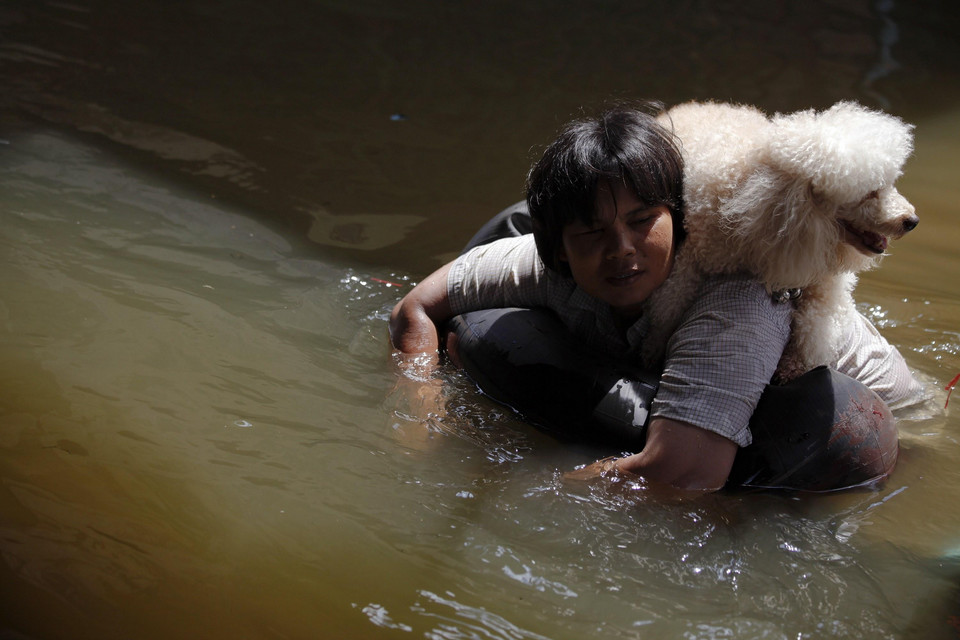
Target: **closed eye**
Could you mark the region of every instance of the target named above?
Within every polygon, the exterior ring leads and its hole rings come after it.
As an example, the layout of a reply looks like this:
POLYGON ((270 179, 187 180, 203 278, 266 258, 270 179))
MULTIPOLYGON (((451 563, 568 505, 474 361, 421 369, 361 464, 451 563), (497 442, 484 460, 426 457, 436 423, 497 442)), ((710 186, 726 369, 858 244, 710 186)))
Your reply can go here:
POLYGON ((576 235, 581 236, 588 236, 595 235, 601 233, 604 229, 597 227, 599 228, 591 228, 585 229, 576 233, 576 235))

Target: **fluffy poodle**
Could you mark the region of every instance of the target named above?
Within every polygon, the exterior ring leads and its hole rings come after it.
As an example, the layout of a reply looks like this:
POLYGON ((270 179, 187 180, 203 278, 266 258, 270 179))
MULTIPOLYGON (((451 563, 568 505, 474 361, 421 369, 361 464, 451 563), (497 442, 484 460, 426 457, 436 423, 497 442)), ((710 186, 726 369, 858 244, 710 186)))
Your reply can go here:
POLYGON ((661 114, 661 122, 677 134, 685 162, 684 185, 686 241, 678 252, 672 274, 651 300, 651 311, 664 334, 650 337, 645 358, 651 367, 661 361, 666 340, 693 299, 705 275, 748 271, 761 280, 772 294, 796 298, 791 338, 777 371, 779 381, 787 381, 816 366, 835 363, 847 314, 855 313, 852 292, 858 272, 876 266, 890 239, 898 238, 919 224, 913 206, 893 187, 912 148, 912 127, 896 117, 843 101, 822 112, 811 110, 769 117, 753 107, 713 103, 685 103, 661 114))

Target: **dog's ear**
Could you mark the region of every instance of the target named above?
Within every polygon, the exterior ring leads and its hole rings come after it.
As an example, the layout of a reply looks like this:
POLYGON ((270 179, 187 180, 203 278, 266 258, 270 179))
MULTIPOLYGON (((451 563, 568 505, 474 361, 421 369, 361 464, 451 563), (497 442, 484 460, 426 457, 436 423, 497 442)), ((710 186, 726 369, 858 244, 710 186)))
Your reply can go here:
POLYGON ((795 175, 761 165, 734 194, 720 205, 720 219, 726 236, 734 240, 738 260, 765 283, 768 289, 802 288, 821 279, 836 268, 838 257, 835 251, 829 250, 836 245, 837 224, 833 215, 827 213, 818 205, 810 182, 795 175))
POLYGON ((892 186, 901 173, 903 165, 913 150, 912 126, 892 115, 868 109, 854 102, 840 102, 822 113, 810 110, 784 115, 778 114, 771 119, 774 127, 766 159, 770 166, 783 172, 808 179, 815 192, 839 204, 860 199, 865 194, 877 189, 892 186))

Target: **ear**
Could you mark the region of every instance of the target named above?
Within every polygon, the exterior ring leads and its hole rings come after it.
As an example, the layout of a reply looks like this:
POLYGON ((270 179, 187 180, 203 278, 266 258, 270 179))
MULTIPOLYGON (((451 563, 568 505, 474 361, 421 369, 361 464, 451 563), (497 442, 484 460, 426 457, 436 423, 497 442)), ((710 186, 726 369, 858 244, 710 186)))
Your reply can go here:
POLYGON ((912 126, 892 115, 868 109, 854 102, 840 102, 822 112, 807 110, 785 115, 779 114, 772 119, 774 127, 766 159, 773 168, 808 179, 816 192, 838 203, 855 200, 876 189, 891 186, 901 174, 902 167, 913 148, 912 126))
POLYGON ((735 241, 734 250, 747 268, 763 281, 768 289, 801 288, 817 281, 836 266, 837 229, 834 212, 830 211, 829 203, 821 202, 814 196, 811 182, 766 166, 761 166, 752 174, 735 194, 721 205, 720 212, 723 226, 735 241))

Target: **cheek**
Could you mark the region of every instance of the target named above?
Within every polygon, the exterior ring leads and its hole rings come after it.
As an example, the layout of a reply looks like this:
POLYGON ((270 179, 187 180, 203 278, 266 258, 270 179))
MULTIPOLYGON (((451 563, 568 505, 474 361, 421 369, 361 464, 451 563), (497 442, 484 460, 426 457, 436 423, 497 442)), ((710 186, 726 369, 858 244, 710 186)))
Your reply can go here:
POLYGON ((674 237, 671 223, 668 218, 664 224, 658 224, 647 238, 645 243, 650 254, 659 256, 666 261, 672 261, 672 257, 674 252, 674 237))

